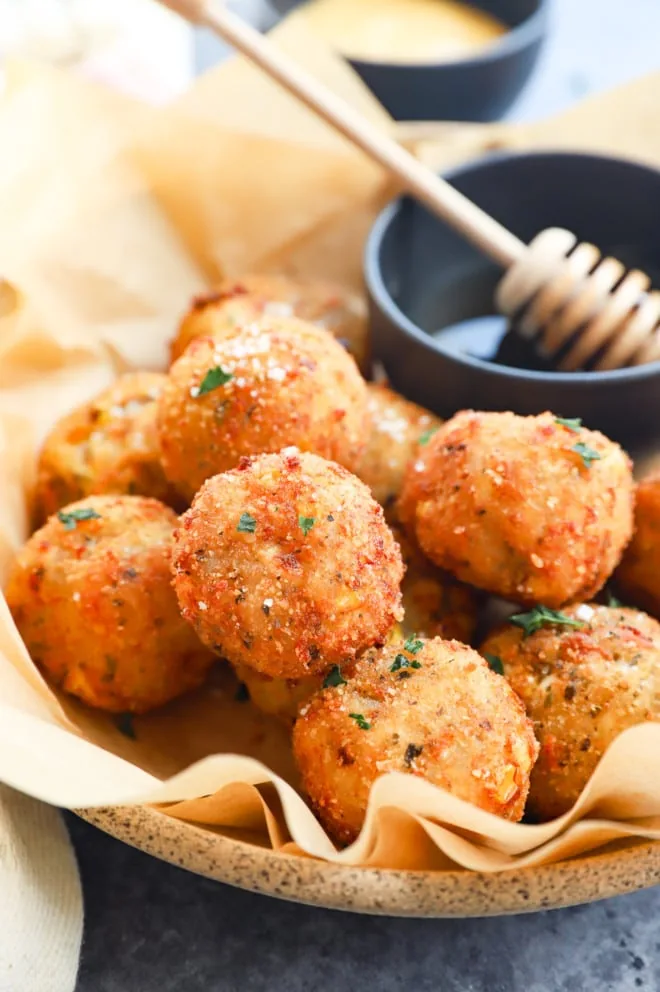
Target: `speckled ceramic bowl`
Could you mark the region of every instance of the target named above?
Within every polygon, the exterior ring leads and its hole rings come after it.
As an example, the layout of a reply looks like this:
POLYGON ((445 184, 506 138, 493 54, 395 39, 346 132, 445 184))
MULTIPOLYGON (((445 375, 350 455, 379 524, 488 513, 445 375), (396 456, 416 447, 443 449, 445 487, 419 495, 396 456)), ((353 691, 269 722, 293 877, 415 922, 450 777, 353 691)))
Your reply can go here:
POLYGON ((339 866, 297 856, 278 854, 269 849, 228 838, 144 807, 75 810, 83 819, 122 841, 163 860, 199 874, 244 889, 300 903, 355 912, 389 916, 460 918, 515 914, 581 904, 650 887, 660 882, 660 843, 627 844, 560 863, 493 874, 458 871, 400 871, 339 866))

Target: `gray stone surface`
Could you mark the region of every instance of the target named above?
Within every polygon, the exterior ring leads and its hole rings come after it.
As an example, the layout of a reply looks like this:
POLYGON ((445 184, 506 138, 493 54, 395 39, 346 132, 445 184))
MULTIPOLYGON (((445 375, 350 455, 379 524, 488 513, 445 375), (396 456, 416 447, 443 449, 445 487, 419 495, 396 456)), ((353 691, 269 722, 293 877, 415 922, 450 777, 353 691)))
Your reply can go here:
POLYGON ((265 898, 194 876, 135 851, 69 815, 68 821, 80 861, 86 901, 86 925, 78 992, 345 992, 639 992, 660 990, 660 889, 573 909, 516 917, 476 920, 395 920, 314 909, 265 898))
MULTIPOLYGON (((78 992, 331 992, 337 990, 393 992, 616 992, 660 990, 660 889, 585 907, 524 917, 469 921, 400 921, 341 914, 277 902, 198 878, 135 852, 70 816, 68 820, 81 865, 87 916, 78 992)), ((537 73, 510 116, 530 119, 553 112, 586 94, 660 68, 660 0, 555 0, 552 35, 537 73)), ((204 67, 216 60, 223 50, 210 39, 198 38, 199 66, 204 67)))

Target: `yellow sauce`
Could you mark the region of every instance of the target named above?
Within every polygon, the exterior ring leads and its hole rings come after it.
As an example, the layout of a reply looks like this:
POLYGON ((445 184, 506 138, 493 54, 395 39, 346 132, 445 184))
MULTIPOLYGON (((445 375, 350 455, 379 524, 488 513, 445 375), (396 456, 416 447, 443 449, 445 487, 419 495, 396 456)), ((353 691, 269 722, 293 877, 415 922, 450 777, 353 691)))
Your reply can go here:
POLYGON ((491 44, 507 32, 506 26, 491 15, 459 0, 312 0, 303 9, 309 26, 342 54, 361 60, 406 63, 440 62, 459 60, 491 44))

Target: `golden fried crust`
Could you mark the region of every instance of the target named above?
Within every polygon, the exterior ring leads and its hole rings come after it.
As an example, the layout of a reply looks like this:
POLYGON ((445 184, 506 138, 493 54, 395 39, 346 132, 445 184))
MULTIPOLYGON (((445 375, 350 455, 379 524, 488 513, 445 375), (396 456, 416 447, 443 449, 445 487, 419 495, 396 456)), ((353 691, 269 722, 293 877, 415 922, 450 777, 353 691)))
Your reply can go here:
POLYGON ((561 613, 584 624, 581 628, 556 625, 545 626, 526 638, 522 629, 507 624, 490 636, 482 646, 482 652, 500 658, 507 680, 522 700, 533 724, 542 749, 532 775, 529 808, 534 817, 545 821, 560 815, 572 807, 608 746, 624 729, 644 721, 660 719, 660 624, 643 613, 628 608, 611 608, 592 604, 568 607, 561 613))
POLYGON ((156 401, 166 382, 166 376, 155 373, 137 372, 124 375, 92 401, 78 408, 57 422, 45 441, 39 457, 36 496, 38 518, 40 523, 62 506, 93 494, 130 494, 150 496, 174 505, 180 502, 173 488, 167 481, 160 464, 160 451, 156 425, 156 401))
POLYGON ((242 456, 277 451, 290 444, 314 452, 353 469, 357 465, 368 436, 367 389, 352 358, 329 335, 310 324, 292 319, 274 318, 231 330, 219 339, 197 339, 171 369, 168 383, 159 402, 158 418, 163 466, 169 480, 190 499, 207 477, 235 467, 242 456), (232 378, 204 393, 205 376, 216 368, 232 378))
POLYGON ((370 787, 379 776, 391 770, 417 775, 486 810, 512 820, 521 819, 529 786, 529 775, 539 749, 522 706, 504 678, 492 672, 476 652, 457 641, 426 640, 414 654, 404 649, 403 643, 368 652, 353 665, 341 670, 347 683, 319 692, 302 708, 294 729, 293 746, 304 789, 320 821, 339 844, 354 841, 364 820, 370 787))
POLYGON ((91 706, 111 711, 146 712, 201 684, 214 660, 182 618, 171 585, 169 556, 176 515, 157 500, 132 496, 94 496, 66 507, 33 535, 18 554, 5 592, 14 620, 32 658, 49 679, 91 706), (84 519, 91 511, 99 516, 84 519))
POLYGON ((427 410, 407 400, 384 385, 369 383, 367 387, 369 395, 368 404, 371 426, 367 446, 355 472, 370 488, 375 499, 387 510, 392 510, 401 490, 406 472, 411 461, 417 454, 421 442, 423 447, 441 421, 427 410))
MULTIPOLYGON (((325 678, 335 679, 339 670, 336 665, 320 674, 296 679, 281 679, 268 676, 242 665, 233 665, 237 677, 246 687, 252 704, 261 711, 276 717, 291 727, 296 718, 301 705, 323 686, 325 678)), ((395 623, 388 634, 386 643, 402 640, 402 625, 395 623)))
POLYGON ((237 280, 226 280, 214 291, 196 298, 181 323, 178 333, 171 346, 172 362, 179 358, 194 338, 221 335, 229 328, 245 325, 263 317, 296 317, 314 324, 329 332, 345 346, 366 375, 369 366, 370 348, 366 303, 361 296, 326 281, 293 279, 285 276, 251 274, 237 280))
POLYGON ((420 635, 431 638, 438 636, 450 640, 457 640, 470 644, 476 626, 478 606, 477 596, 474 590, 456 581, 452 576, 436 567, 421 551, 414 541, 401 528, 393 527, 394 538, 399 545, 406 570, 401 585, 404 614, 402 629, 405 635, 420 635))
POLYGON ((656 617, 660 617, 660 472, 656 472, 639 483, 636 489, 635 504, 635 527, 633 537, 624 554, 621 562, 615 574, 615 580, 617 587, 625 601, 647 610, 656 617))
POLYGON ((600 433, 563 426, 549 412, 536 417, 520 417, 510 413, 478 413, 466 410, 445 423, 422 450, 407 476, 399 506, 401 519, 431 559, 463 581, 507 599, 531 605, 540 601, 551 607, 592 597, 601 588, 618 562, 632 532, 633 487, 630 461, 623 451, 600 433))
POLYGON ((385 639, 394 622, 400 618, 400 582, 403 571, 399 550, 366 486, 341 467, 315 456, 288 449, 279 454, 245 458, 237 470, 213 477, 201 489, 176 531, 173 556, 174 582, 181 609, 203 641, 234 664, 244 664, 274 678, 296 679, 320 672, 385 639))

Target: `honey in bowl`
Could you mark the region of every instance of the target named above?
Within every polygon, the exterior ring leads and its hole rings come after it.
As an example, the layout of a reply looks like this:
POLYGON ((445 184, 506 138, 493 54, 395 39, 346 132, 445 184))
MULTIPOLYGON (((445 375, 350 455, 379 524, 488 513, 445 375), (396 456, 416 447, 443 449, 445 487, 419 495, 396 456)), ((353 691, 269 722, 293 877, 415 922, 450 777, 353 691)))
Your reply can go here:
POLYGON ((486 12, 459 0, 312 0, 303 8, 309 27, 343 55, 359 60, 407 64, 456 61, 470 56, 500 39, 509 30, 502 22, 486 12))

